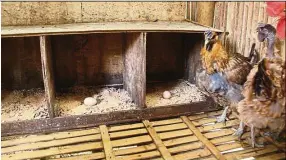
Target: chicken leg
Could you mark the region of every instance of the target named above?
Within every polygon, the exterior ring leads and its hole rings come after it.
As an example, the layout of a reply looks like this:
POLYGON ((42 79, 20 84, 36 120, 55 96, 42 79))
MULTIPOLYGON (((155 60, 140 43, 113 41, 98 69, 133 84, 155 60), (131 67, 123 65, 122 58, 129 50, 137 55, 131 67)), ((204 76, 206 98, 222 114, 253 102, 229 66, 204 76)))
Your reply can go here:
POLYGON ((261 148, 265 146, 263 144, 259 144, 255 142, 255 129, 253 125, 251 125, 251 139, 250 143, 251 141, 251 145, 254 149, 256 147, 261 148))
POLYGON ((217 117, 217 122, 220 123, 222 122, 225 123, 227 115, 227 113, 229 106, 225 107, 225 108, 222 114, 220 115, 222 116, 217 117))
POLYGON ((244 133, 245 123, 244 125, 243 121, 240 121, 240 123, 239 127, 233 135, 236 136, 238 136, 238 140, 241 141, 241 138, 244 133))

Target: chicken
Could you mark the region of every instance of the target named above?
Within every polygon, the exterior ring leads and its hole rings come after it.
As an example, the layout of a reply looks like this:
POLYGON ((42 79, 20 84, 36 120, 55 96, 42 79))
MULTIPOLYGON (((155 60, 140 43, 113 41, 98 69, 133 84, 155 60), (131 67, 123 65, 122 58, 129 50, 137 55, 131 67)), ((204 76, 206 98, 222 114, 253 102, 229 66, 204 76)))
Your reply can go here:
POLYGON ((281 54, 279 49, 281 46, 281 42, 276 36, 276 31, 275 27, 269 24, 259 23, 257 29, 258 35, 258 39, 260 42, 264 42, 266 43, 266 47, 264 48, 263 57, 268 56, 266 57, 271 57, 276 56, 281 57, 281 54))
MULTIPOLYGON (((253 68, 248 76, 248 79, 244 86, 243 92, 242 92, 245 98, 239 103, 239 109, 241 122, 239 127, 236 133, 240 138, 243 134, 245 125, 244 122, 244 118, 251 117, 251 118, 256 117, 262 120, 260 124, 250 119, 248 123, 251 127, 252 133, 252 146, 262 146, 255 143, 254 136, 254 127, 259 125, 259 128, 269 128, 271 132, 276 132, 276 137, 281 131, 281 130, 285 124, 284 120, 285 116, 285 107, 281 108, 280 104, 285 105, 285 95, 279 94, 281 97, 277 99, 270 96, 272 95, 275 96, 277 91, 275 88, 271 88, 271 84, 279 84, 282 79, 282 87, 281 91, 285 88, 284 84, 285 78, 285 68, 282 67, 286 65, 280 57, 279 50, 275 49, 275 48, 279 42, 277 43, 275 38, 276 30, 272 25, 260 23, 257 28, 258 36, 258 40, 261 42, 267 41, 267 47, 265 55, 267 57, 261 61, 259 65, 253 68), (275 109, 276 113, 274 115, 275 119, 265 116, 265 110, 263 114, 264 117, 260 115, 256 115, 255 110, 249 108, 242 108, 245 106, 247 107, 248 105, 256 108, 260 106, 259 110, 262 109, 275 109), (275 66, 273 63, 276 64, 276 69, 272 73, 271 67, 275 66), (270 68, 267 72, 265 71, 267 67, 270 68), (280 77, 282 74, 282 78, 280 77)), ((268 114, 273 114, 271 110, 268 114)))
MULTIPOLYGON (((246 78, 248 74, 252 68, 252 64, 250 63, 250 59, 238 53, 231 54, 227 53, 221 42, 218 38, 218 37, 217 33, 209 31, 205 31, 205 46, 202 48, 201 53, 202 62, 203 66, 206 70, 209 75, 214 73, 217 72, 221 72, 225 74, 227 81, 232 82, 236 84, 242 85, 246 80, 246 78)), ((253 56, 255 55, 250 55, 253 56)))
POLYGON ((202 91, 213 98, 215 102, 220 105, 225 107, 224 111, 220 117, 218 117, 217 122, 225 122, 226 117, 229 106, 231 111, 235 110, 237 103, 244 97, 241 95, 242 85, 246 80, 246 78, 253 65, 257 60, 257 52, 255 49, 255 44, 252 45, 251 51, 249 57, 245 57, 237 53, 232 55, 230 55, 226 52, 219 39, 218 40, 218 36, 215 32, 207 31, 205 33, 205 44, 201 51, 201 55, 203 67, 203 69, 199 70, 196 75, 197 85, 202 91))
MULTIPOLYGON (((240 128, 241 126, 243 130, 244 125, 250 126, 251 130, 252 147, 261 147, 264 145, 257 144, 255 141, 255 129, 267 129, 279 135, 285 126, 285 63, 281 57, 265 57, 253 68, 247 78, 247 81, 245 82, 243 91, 244 99, 238 103, 237 110, 239 114, 239 118, 242 122, 240 128)), ((239 137, 242 137, 243 132, 240 133, 239 137)))

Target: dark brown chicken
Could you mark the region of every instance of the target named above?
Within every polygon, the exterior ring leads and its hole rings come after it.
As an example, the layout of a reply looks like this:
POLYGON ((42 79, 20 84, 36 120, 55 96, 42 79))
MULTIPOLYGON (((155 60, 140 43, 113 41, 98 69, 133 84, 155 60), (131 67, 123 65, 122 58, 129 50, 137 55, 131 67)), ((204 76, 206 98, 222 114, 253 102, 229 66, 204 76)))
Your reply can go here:
POLYGON ((255 129, 267 129, 273 132, 278 134, 284 129, 285 125, 285 68, 284 61, 279 57, 266 57, 260 61, 258 65, 253 68, 247 78, 247 80, 244 85, 244 89, 242 93, 245 98, 241 101, 238 104, 237 110, 239 114, 239 118, 243 123, 251 128, 251 132, 252 146, 262 147, 255 142, 255 129))

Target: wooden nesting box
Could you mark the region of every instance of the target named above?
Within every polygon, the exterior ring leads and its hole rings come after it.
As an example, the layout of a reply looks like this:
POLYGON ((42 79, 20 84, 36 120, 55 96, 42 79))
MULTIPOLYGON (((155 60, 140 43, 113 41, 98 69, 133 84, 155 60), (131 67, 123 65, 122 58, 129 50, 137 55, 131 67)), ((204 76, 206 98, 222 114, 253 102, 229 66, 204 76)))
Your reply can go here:
MULTIPOLYGON (((36 132, 45 132, 75 128, 87 127, 102 124, 136 120, 144 118, 155 118, 173 115, 186 114, 214 109, 212 101, 208 98, 206 100, 192 103, 165 105, 155 108, 146 108, 146 92, 150 84, 163 83, 179 80, 194 84, 196 71, 200 66, 200 50, 203 45, 203 32, 208 29, 218 32, 222 31, 188 22, 111 22, 107 23, 89 23, 36 26, 8 26, 2 27, 2 86, 8 93, 21 89, 32 89, 39 88, 43 90, 42 98, 33 97, 37 102, 42 101, 41 105, 47 108, 49 118, 23 121, 2 123, 2 134, 7 135, 36 132), (58 93, 69 92, 66 88, 77 86, 118 86, 128 92, 132 100, 139 109, 100 114, 78 115, 59 117, 58 108, 56 101, 58 93)), ((23 105, 19 99, 17 105, 23 105)))

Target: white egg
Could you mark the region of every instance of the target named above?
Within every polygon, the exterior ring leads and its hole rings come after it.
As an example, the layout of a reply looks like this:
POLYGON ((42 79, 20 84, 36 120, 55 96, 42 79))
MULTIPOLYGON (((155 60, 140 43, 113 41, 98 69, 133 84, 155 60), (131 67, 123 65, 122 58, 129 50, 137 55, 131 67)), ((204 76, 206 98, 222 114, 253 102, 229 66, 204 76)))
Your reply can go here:
POLYGON ((164 99, 168 99, 171 98, 171 93, 168 91, 164 91, 163 93, 163 97, 164 99))
POLYGON ((98 101, 94 98, 92 97, 88 97, 84 99, 84 104, 88 106, 92 106, 96 104, 97 102, 98 101))

